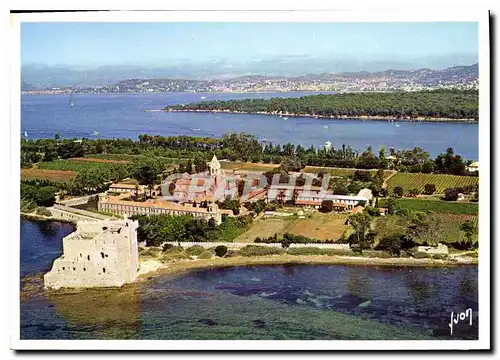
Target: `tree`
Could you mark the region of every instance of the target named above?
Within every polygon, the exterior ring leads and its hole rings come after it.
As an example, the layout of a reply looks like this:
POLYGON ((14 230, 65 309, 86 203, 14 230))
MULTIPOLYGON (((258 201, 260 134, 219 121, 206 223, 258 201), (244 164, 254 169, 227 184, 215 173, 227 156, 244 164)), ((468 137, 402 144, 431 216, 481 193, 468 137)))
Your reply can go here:
POLYGON ((402 197, 404 193, 403 187, 398 185, 394 187, 393 191, 393 195, 397 197, 402 197))
POLYGON ((415 197, 420 194, 420 191, 418 189, 414 188, 408 191, 409 196, 411 197, 415 197))
POLYGON ((50 186, 47 186, 39 188, 36 194, 36 202, 38 206, 41 206, 48 207, 53 205, 55 201, 55 194, 57 190, 55 187, 50 186))
POLYGON ((195 170, 196 173, 200 173, 204 172, 208 170, 208 166, 205 160, 198 156, 196 156, 194 160, 194 164, 195 170))
POLYGON ((434 184, 429 184, 429 183, 424 186, 424 193, 427 195, 431 195, 435 193, 436 189, 436 185, 434 184))
POLYGON ((227 253, 228 249, 227 247, 223 245, 218 245, 214 250, 216 256, 221 257, 222 257, 227 253))
POLYGON ((357 243, 359 247, 361 252, 364 245, 365 245, 365 241, 366 233, 370 228, 372 217, 366 212, 358 213, 350 216, 349 221, 354 230, 357 239, 357 243))
POLYGON ((449 188, 444 191, 444 199, 447 201, 457 201, 459 192, 458 191, 457 189, 453 188, 449 188))
POLYGON ((466 243, 469 249, 472 249, 474 244, 473 243, 473 237, 475 232, 475 228, 474 224, 470 221, 466 221, 460 226, 460 230, 463 231, 466 239, 466 243))
POLYGON ((319 211, 326 213, 328 212, 332 212, 333 210, 333 201, 331 200, 323 200, 320 207, 319 211))
POLYGON ((387 209, 388 215, 394 215, 396 206, 396 202, 393 198, 389 198, 387 204, 387 209))

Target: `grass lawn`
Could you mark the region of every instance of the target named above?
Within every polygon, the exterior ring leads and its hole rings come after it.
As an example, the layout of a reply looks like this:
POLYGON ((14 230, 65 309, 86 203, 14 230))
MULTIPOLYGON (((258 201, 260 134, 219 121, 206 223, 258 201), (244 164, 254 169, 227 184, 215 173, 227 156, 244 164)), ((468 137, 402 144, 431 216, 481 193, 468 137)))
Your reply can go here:
MULTIPOLYGON (((458 202, 451 202, 440 200, 427 200, 416 198, 410 198, 406 199, 395 199, 397 207, 402 209, 426 211, 431 211, 437 213, 457 214, 476 215, 478 214, 478 203, 458 202)), ((379 207, 387 207, 388 198, 379 198, 379 207)))
POLYGON ((253 242, 256 237, 267 238, 277 233, 279 234, 290 233, 320 240, 336 240, 340 239, 342 235, 350 226, 344 224, 349 214, 336 214, 334 213, 326 214, 315 212, 309 218, 303 219, 260 219, 254 222, 249 230, 244 233, 234 240, 234 242, 253 242))
POLYGON ((400 186, 404 189, 404 194, 407 195, 410 189, 418 189, 422 194, 426 184, 434 184, 436 187, 436 194, 443 194, 445 189, 449 188, 460 187, 478 184, 479 178, 470 176, 460 176, 441 174, 406 173, 398 172, 387 180, 386 184, 389 191, 389 195, 392 195, 395 186, 400 186))

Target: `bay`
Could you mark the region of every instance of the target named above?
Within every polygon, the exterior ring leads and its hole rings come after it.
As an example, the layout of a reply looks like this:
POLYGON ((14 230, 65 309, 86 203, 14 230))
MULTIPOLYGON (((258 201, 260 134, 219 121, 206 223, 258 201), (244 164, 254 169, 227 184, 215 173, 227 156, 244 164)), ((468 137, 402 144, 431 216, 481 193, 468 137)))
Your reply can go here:
POLYGON ((311 145, 322 146, 329 140, 336 148, 345 144, 362 151, 369 145, 376 151, 383 146, 387 148, 407 149, 419 146, 427 151, 434 157, 451 147, 466 159, 478 159, 478 124, 457 123, 397 122, 361 120, 317 119, 305 117, 290 117, 286 120, 277 116, 245 114, 186 113, 150 112, 145 110, 157 110, 169 105, 214 100, 224 100, 250 98, 296 97, 314 94, 309 92, 279 93, 173 93, 151 94, 78 94, 73 96, 73 106, 70 106, 70 95, 22 95, 21 100, 21 132, 28 132, 28 138, 53 138, 57 133, 64 138, 96 138, 95 131, 103 138, 126 138, 137 139, 140 134, 171 136, 183 135, 217 137, 230 132, 244 132, 256 135, 261 140, 266 140, 275 144, 284 144, 288 142, 307 147, 311 145))

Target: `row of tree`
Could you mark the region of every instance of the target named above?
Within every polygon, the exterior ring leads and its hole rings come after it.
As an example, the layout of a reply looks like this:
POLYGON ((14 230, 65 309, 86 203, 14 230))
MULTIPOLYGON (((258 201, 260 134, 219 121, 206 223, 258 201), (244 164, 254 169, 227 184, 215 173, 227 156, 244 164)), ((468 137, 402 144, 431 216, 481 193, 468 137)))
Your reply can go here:
POLYGON ((214 154, 220 159, 227 159, 233 161, 246 161, 282 164, 286 170, 301 170, 305 165, 365 169, 394 169, 405 172, 444 173, 459 175, 467 175, 467 166, 468 162, 450 148, 433 160, 429 153, 419 147, 402 150, 381 148, 376 154, 370 145, 361 152, 343 144, 340 148, 325 149, 312 146, 307 148, 289 143, 283 145, 261 144, 254 135, 230 133, 218 138, 200 138, 184 136, 169 137, 141 135, 138 141, 127 139, 84 139, 80 142, 73 139, 47 139, 29 140, 21 139, 21 167, 28 167, 37 162, 85 156, 91 154, 142 154, 144 158, 153 158, 164 157, 166 161, 181 163, 182 170, 190 173, 206 171, 206 163, 214 154))

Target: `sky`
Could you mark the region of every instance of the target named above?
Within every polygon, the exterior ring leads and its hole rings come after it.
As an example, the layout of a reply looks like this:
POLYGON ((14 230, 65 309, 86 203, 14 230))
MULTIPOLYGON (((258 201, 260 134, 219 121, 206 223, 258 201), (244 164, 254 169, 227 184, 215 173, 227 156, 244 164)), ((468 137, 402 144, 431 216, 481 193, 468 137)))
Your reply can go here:
POLYGON ((21 65, 28 64, 90 66, 129 64, 153 64, 158 65, 186 61, 205 61, 228 60, 255 61, 280 56, 300 56, 316 58, 327 57, 366 57, 385 60, 403 57, 449 56, 455 54, 478 55, 478 30, 477 23, 442 22, 438 23, 90 23, 21 23, 21 65))

